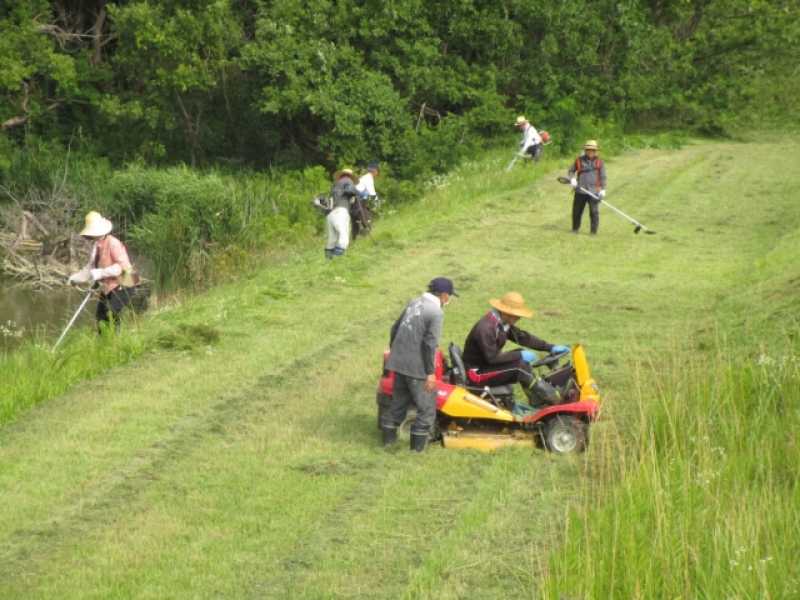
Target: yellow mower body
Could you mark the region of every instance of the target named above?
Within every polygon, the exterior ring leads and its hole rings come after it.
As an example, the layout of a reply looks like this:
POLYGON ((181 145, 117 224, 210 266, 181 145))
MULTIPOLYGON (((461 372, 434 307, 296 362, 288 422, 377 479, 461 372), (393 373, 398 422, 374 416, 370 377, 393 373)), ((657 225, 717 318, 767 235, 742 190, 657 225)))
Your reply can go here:
MULTIPOLYGON (((537 446, 561 454, 584 451, 588 442, 588 427, 599 415, 600 396, 597 385, 592 377, 583 347, 577 343, 571 350, 569 363, 559 364, 560 356, 544 359, 536 367, 548 367, 552 369, 541 379, 555 388, 556 404, 547 399, 534 407, 514 402, 512 386, 484 387, 468 384, 459 349, 452 343, 450 349, 453 368, 446 370, 442 352, 437 350, 436 367, 437 389, 436 393, 437 429, 446 448, 472 448, 489 451, 506 446, 537 446)), ((377 393, 379 429, 382 412, 386 411, 391 401, 395 374, 385 368, 377 393)), ((384 356, 384 365, 388 357, 388 351, 384 356)))
POLYGON ((491 419, 495 421, 513 422, 517 419, 511 412, 496 405, 473 394, 461 387, 454 387, 453 391, 449 395, 444 403, 438 410, 452 417, 457 418, 469 419, 473 418, 486 419, 491 419))
POLYGON ((582 345, 576 344, 572 349, 572 361, 576 376, 576 381, 579 388, 579 402, 591 402, 600 403, 599 389, 595 381, 592 377, 584 349, 582 345))
MULTIPOLYGON (((583 427, 596 418, 600 400, 598 388, 591 374, 584 348, 579 344, 573 347, 571 354, 575 383, 578 393, 577 397, 563 404, 546 407, 532 414, 518 415, 492 402, 490 397, 481 397, 459 385, 440 386, 437 406, 440 417, 444 417, 446 423, 442 428, 442 443, 447 448, 470 448, 487 451, 509 446, 520 446, 533 447, 550 444, 545 438, 556 419, 568 420, 570 427, 583 427)), ((585 431, 580 431, 577 435, 585 435, 585 431)), ((585 438, 581 443, 585 446, 585 438)))

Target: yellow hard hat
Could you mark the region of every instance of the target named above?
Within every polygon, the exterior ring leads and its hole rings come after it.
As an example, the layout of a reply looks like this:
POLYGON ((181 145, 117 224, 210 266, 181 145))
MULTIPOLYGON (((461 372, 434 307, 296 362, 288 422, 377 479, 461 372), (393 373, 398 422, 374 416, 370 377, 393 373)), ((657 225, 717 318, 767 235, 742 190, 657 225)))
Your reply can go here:
POLYGON ((98 211, 90 211, 85 218, 85 224, 79 235, 90 237, 100 237, 110 233, 113 227, 112 223, 107 219, 105 219, 98 211))
POLYGON ((521 115, 517 117, 515 124, 515 126, 519 126, 527 122, 529 122, 528 121, 524 115, 521 115))
POLYGON ((595 140, 589 140, 584 144, 583 148, 586 149, 598 150, 599 149, 598 142, 595 140))

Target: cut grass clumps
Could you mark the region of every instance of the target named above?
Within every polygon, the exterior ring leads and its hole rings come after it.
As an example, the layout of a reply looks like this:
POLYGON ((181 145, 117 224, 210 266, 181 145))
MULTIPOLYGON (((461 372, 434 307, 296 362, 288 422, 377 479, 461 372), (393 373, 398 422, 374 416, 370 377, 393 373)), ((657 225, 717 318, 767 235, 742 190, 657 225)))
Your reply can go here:
POLYGON ((572 513, 568 523, 568 545, 552 556, 547 597, 617 598, 693 597, 716 598, 797 597, 800 593, 800 571, 794 558, 800 550, 800 509, 798 502, 797 466, 800 462, 800 344, 794 343, 777 356, 762 354, 756 362, 737 359, 733 350, 719 345, 716 352, 696 361, 687 356, 652 369, 640 369, 636 376, 643 382, 664 382, 650 398, 645 392, 638 398, 640 419, 633 433, 634 458, 620 456, 620 445, 603 445, 600 460, 605 477, 585 485, 586 509, 572 513))

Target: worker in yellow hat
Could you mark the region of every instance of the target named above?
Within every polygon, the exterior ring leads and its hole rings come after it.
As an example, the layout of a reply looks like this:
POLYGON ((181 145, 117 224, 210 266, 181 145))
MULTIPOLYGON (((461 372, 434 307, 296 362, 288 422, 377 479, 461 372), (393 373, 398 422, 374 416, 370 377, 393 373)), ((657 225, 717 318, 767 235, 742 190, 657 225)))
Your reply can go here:
POLYGON ((598 141, 592 139, 587 141, 583 147, 584 152, 574 162, 569 169, 570 183, 575 190, 572 211, 572 232, 578 234, 584 209, 588 203, 590 216, 590 234, 597 234, 599 226, 599 205, 606 193, 606 176, 605 163, 598 157, 599 149, 598 141))
POLYGON ((524 298, 519 292, 511 291, 501 297, 488 300, 491 308, 473 327, 466 338, 463 353, 467 380, 471 385, 496 386, 519 382, 526 394, 531 399, 530 387, 534 380, 531 364, 539 359, 536 350, 554 354, 570 352, 567 346, 551 344, 516 326, 519 319, 533 317, 534 311, 526 305, 524 298), (503 352, 503 348, 508 340, 522 347, 503 352))
POLYGON ((334 174, 334 184, 331 191, 332 206, 326 217, 326 225, 327 239, 325 249, 325 256, 329 259, 344 255, 350 243, 351 225, 350 207, 357 200, 356 177, 352 169, 344 168, 334 174))

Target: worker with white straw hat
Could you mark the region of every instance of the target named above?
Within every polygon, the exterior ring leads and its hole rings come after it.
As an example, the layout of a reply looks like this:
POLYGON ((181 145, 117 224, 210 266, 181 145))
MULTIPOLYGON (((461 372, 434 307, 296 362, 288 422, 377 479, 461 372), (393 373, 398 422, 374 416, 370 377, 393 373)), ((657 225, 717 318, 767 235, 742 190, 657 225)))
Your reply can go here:
POLYGON ((537 163, 541 157, 543 146, 543 140, 541 136, 534 126, 529 121, 525 116, 521 115, 516 118, 515 126, 522 132, 522 139, 520 143, 520 155, 529 155, 537 163))
POLYGON ((94 242, 89 260, 85 267, 69 276, 69 283, 73 285, 88 283, 98 288, 99 296, 96 313, 96 318, 99 325, 113 319, 115 326, 119 328, 119 315, 130 302, 131 294, 128 288, 135 286, 137 277, 134 271, 124 244, 110 233, 113 228, 112 222, 93 210, 85 216, 85 224, 79 235, 94 242))

